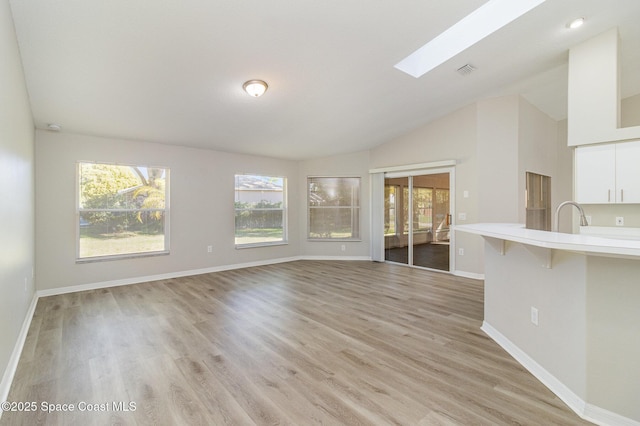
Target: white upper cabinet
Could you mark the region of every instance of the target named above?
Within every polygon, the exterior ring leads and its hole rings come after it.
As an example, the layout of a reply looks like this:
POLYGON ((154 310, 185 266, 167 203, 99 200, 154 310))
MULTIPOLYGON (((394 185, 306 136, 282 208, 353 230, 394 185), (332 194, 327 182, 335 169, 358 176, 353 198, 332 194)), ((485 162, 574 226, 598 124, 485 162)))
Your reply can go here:
POLYGON ((635 142, 621 143, 616 144, 616 178, 617 202, 622 203, 640 203, 640 141, 635 142))
POLYGON ((575 148, 575 197, 577 202, 585 204, 634 203, 640 203, 640 141, 613 144, 584 146, 575 148))
POLYGON ((615 202, 615 144, 610 145, 598 145, 579 147, 575 149, 575 198, 577 202, 585 204, 598 204, 615 202))

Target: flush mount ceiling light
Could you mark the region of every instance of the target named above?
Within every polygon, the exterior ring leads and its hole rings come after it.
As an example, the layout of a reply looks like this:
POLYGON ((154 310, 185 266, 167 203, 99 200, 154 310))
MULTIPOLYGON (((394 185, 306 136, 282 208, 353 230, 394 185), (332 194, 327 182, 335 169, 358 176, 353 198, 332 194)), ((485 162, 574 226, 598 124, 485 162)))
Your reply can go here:
POLYGON ((52 131, 60 131, 62 126, 56 123, 51 123, 47 125, 47 128, 52 131))
POLYGON ((249 80, 243 84, 243 88, 249 95, 254 97, 258 97, 264 94, 268 87, 267 83, 261 80, 249 80))
POLYGON ((568 23, 567 26, 570 29, 575 29, 580 27, 584 24, 585 20, 583 17, 578 17, 580 18, 577 18, 568 23))
POLYGON ((496 31, 538 6, 546 0, 491 0, 486 3, 401 61, 394 67, 414 77, 418 78, 481 40, 496 31))

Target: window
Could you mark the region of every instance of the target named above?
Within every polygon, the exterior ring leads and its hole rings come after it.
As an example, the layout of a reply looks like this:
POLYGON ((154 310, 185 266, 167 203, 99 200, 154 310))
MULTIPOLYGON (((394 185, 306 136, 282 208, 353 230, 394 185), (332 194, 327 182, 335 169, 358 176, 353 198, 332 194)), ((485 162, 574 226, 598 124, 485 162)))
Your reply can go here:
POLYGON ((384 235, 386 236, 395 235, 397 227, 397 214, 396 210, 397 196, 399 186, 395 185, 385 185, 385 205, 384 228, 384 235))
POLYGON ((286 178, 278 177, 240 174, 235 176, 235 243, 238 248, 286 243, 286 178))
MULTIPOLYGON (((448 240, 449 236, 449 189, 417 187, 413 187, 413 232, 429 232, 433 233, 433 241, 439 241, 448 240)), ((407 187, 403 187, 403 193, 404 213, 409 211, 409 191, 407 187)), ((408 212, 404 217, 404 235, 409 234, 408 212)))
MULTIPOLYGON (((413 192, 413 232, 423 232, 432 230, 433 218, 433 210, 432 206, 433 188, 415 187, 414 185, 413 192)), ((409 196, 408 195, 408 187, 403 188, 404 194, 404 203, 405 211, 408 211, 409 196)), ((408 217, 405 217, 404 233, 407 234, 409 229, 408 222, 408 217)))
POLYGON ((308 238, 316 240, 358 240, 360 236, 360 178, 334 177, 308 177, 308 205, 309 209, 308 220, 308 238))
POLYGON ((78 233, 77 260, 82 261, 165 253, 169 250, 168 226, 169 206, 168 200, 169 180, 169 169, 157 167, 135 166, 81 162, 77 165, 78 175, 78 188, 77 219, 78 233))

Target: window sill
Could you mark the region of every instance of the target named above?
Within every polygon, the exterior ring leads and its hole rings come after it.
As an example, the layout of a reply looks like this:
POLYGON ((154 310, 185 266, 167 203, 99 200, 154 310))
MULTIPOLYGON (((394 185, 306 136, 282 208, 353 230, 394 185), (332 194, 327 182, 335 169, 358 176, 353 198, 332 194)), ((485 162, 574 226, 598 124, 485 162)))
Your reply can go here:
POLYGON ((235 245, 235 249, 237 250, 253 248, 265 247, 276 246, 288 245, 288 241, 276 241, 278 242, 273 242, 255 243, 247 244, 235 245))
POLYGON ((150 257, 169 255, 171 253, 168 251, 158 251, 154 252, 117 255, 99 256, 84 258, 76 258, 76 264, 89 263, 109 261, 131 259, 135 258, 150 257))

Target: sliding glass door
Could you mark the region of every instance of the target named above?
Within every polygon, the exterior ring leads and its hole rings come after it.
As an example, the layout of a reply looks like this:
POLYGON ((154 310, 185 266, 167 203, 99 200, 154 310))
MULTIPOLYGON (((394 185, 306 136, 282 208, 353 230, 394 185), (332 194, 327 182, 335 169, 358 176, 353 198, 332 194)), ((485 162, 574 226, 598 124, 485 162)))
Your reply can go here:
POLYGON ((409 176, 385 176, 385 197, 384 201, 385 215, 385 260, 393 262, 434 269, 450 271, 450 246, 449 229, 451 213, 449 192, 450 174, 446 172, 409 176))

